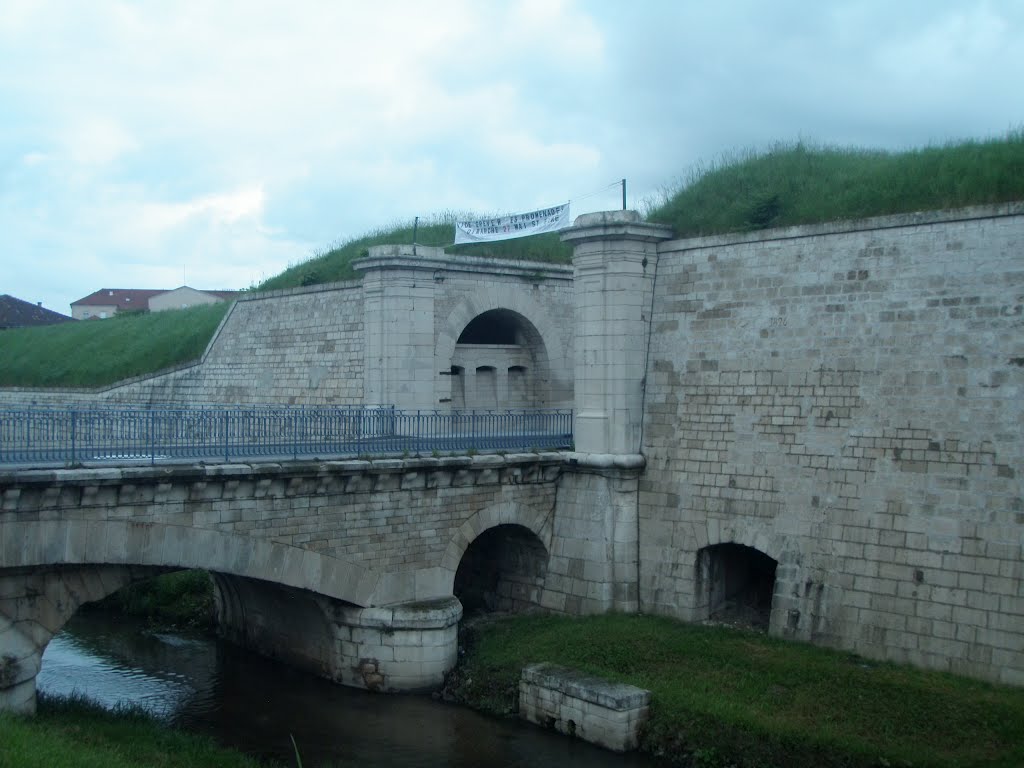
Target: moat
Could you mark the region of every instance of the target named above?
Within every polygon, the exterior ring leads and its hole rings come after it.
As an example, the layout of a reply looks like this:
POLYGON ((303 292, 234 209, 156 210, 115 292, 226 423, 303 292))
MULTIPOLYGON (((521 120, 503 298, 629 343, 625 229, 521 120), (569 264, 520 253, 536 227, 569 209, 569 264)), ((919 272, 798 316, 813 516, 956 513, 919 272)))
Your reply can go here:
POLYGON ((343 687, 270 661, 208 636, 150 629, 130 619, 86 611, 75 616, 47 647, 38 679, 39 690, 51 694, 79 693, 111 708, 122 702, 138 705, 174 726, 211 735, 221 743, 258 757, 294 765, 290 736, 294 736, 305 766, 528 766, 549 764, 625 768, 655 765, 652 759, 637 755, 620 756, 510 719, 493 719, 463 708, 437 702, 428 696, 380 695, 343 687))

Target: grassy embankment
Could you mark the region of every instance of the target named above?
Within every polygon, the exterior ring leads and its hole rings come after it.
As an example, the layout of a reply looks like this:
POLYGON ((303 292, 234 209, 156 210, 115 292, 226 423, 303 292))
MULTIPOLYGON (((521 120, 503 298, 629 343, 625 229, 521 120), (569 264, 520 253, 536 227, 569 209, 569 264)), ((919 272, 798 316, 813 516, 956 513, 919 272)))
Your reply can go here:
MULTIPOLYGON (((964 142, 898 153, 783 143, 767 151, 735 155, 696 169, 649 211, 648 219, 670 225, 679 236, 733 232, 909 212, 1024 200, 1024 131, 1018 130, 997 139, 964 142)), ((0 386, 62 386, 95 387, 194 359, 200 355, 225 310, 224 304, 208 308, 0 333, 0 386)), ((260 291, 355 279, 352 263, 375 244, 412 243, 413 227, 410 221, 384 228, 351 240, 289 268, 254 288, 260 291)), ((453 247, 455 214, 446 214, 421 222, 417 235, 420 244, 446 246, 449 253, 560 263, 569 263, 572 251, 553 234, 494 243, 453 247)))
POLYGON ((698 166, 687 178, 664 195, 664 200, 649 212, 648 220, 669 224, 679 237, 744 231, 872 217, 1024 200, 1024 130, 1017 130, 997 139, 964 142, 900 152, 819 146, 803 143, 778 145, 767 151, 728 156, 707 166, 698 166))
POLYGON ((110 712, 82 700, 51 699, 41 696, 38 713, 33 719, 0 713, 0 768, 268 768, 264 764, 235 751, 222 748, 208 738, 169 728, 141 711, 128 708, 110 712))
POLYGON ((0 332, 0 387, 98 387, 199 358, 228 308, 227 302, 213 305, 155 313, 117 315, 111 319, 71 322, 57 325, 4 331, 0 332))
POLYGON ((469 631, 464 659, 448 686, 458 700, 493 713, 508 713, 516 708, 518 676, 522 666, 544 660, 652 690, 651 721, 643 737, 642 748, 681 763, 708 768, 718 766, 799 768, 893 766, 1006 766, 1024 766, 1024 689, 995 686, 951 675, 868 661, 856 656, 730 628, 697 626, 650 616, 614 615, 582 618, 539 616, 482 621, 469 631))

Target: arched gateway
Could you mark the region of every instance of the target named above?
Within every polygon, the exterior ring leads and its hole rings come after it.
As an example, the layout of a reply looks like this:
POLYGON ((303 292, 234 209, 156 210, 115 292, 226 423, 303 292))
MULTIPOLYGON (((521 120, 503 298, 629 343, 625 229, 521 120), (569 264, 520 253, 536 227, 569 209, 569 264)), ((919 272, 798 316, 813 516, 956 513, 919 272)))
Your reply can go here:
POLYGON ((741 544, 729 542, 703 547, 697 554, 695 587, 697 618, 736 624, 767 630, 770 623, 777 561, 757 549, 741 544))

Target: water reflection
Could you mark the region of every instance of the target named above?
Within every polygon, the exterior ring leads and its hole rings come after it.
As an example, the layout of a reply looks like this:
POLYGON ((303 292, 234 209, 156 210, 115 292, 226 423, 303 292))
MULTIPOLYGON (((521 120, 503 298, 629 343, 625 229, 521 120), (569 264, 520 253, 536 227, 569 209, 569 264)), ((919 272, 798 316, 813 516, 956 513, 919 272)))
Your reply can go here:
POLYGON ((512 720, 490 719, 468 710, 438 703, 424 696, 380 695, 344 688, 275 663, 210 638, 153 632, 127 620, 83 611, 48 645, 37 682, 40 691, 64 694, 77 692, 111 707, 122 701, 136 704, 175 725, 210 734, 220 741, 256 756, 293 764, 290 736, 296 737, 306 766, 466 766, 584 766, 626 768, 656 765, 652 760, 633 755, 621 756, 512 720))

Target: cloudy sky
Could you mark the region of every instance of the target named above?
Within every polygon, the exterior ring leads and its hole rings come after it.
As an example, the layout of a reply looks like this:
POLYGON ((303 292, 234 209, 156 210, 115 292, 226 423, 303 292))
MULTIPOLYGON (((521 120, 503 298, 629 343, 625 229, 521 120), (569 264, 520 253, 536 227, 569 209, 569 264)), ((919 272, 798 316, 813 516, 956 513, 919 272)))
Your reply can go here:
POLYGON ((694 167, 731 151, 797 140, 898 149, 968 137, 992 137, 1024 125, 1024 0, 521 0, 225 1, 3 0, 0 33, 0 291, 69 314, 69 303, 100 288, 244 288, 336 243, 400 220, 451 210, 482 214, 518 212, 571 200, 572 215, 621 205, 616 179, 627 177, 631 208, 655 196, 694 167))

